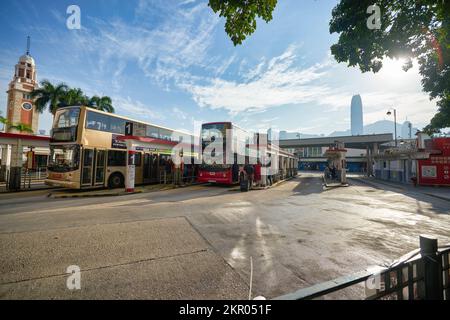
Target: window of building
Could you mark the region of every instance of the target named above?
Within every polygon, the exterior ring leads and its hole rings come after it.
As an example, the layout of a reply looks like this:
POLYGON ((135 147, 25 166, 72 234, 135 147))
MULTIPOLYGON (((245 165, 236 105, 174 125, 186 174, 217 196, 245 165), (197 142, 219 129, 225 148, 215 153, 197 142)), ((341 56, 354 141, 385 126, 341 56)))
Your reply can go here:
POLYGON ((111 149, 108 153, 108 166, 126 166, 126 151, 112 151, 111 149))
POLYGON ((24 77, 24 69, 19 69, 19 77, 24 77))

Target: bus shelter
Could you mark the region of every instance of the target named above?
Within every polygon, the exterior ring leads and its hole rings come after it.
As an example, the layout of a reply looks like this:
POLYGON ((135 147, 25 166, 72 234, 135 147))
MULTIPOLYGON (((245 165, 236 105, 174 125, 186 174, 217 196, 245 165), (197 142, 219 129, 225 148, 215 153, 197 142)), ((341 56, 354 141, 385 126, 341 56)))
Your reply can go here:
POLYGON ((6 133, 0 133, 1 164, 0 171, 0 181, 5 182, 8 190, 18 190, 21 188, 21 184, 23 173, 23 169, 28 170, 34 170, 38 164, 44 161, 39 161, 39 151, 46 157, 44 162, 46 166, 46 158, 48 155, 50 137, 26 134, 6 133))
POLYGON ((126 143, 127 153, 127 158, 125 180, 125 188, 126 192, 134 192, 135 188, 136 174, 136 154, 139 152, 150 152, 167 157, 168 165, 173 168, 173 181, 176 183, 181 180, 182 169, 185 164, 192 164, 197 163, 199 153, 197 152, 194 144, 190 142, 183 142, 167 141, 154 138, 131 136, 122 136, 117 139, 126 143))

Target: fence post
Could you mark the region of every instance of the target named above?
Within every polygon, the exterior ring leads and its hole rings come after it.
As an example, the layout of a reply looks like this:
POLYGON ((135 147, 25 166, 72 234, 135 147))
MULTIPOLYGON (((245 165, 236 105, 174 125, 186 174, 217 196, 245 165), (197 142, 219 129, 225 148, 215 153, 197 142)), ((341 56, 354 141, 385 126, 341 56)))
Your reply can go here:
POLYGON ((429 300, 443 300, 442 291, 442 285, 440 277, 440 267, 441 262, 437 253, 438 249, 438 243, 437 239, 429 236, 421 235, 420 238, 420 251, 422 258, 423 263, 424 289, 424 299, 429 300))

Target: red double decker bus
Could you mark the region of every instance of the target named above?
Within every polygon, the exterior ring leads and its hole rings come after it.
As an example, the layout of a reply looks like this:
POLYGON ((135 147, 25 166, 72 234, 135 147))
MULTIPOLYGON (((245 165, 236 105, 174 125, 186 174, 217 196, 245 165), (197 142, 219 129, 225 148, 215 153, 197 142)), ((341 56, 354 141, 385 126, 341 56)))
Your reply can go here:
MULTIPOLYGON (((231 141, 226 140, 231 138, 238 139, 245 139, 249 134, 230 122, 215 122, 213 123, 206 123, 202 125, 201 133, 202 163, 199 168, 198 181, 222 184, 233 184, 238 183, 238 177, 239 171, 243 166, 243 164, 238 165, 239 167, 234 166, 234 173, 233 170, 233 164, 238 162, 237 161, 239 150, 233 150, 231 141), (227 150, 233 154, 233 160, 227 159, 227 150), (208 155, 211 155, 211 159, 208 159, 208 155)), ((245 145, 247 141, 241 141, 245 145)), ((244 157, 245 155, 239 154, 244 157)))
POLYGON ((264 176, 270 175, 274 181, 285 179, 296 175, 298 161, 295 156, 281 149, 267 141, 267 135, 256 134, 252 134, 238 127, 230 122, 203 123, 200 137, 201 141, 202 164, 200 166, 198 174, 198 182, 224 184, 230 185, 239 183, 239 175, 246 162, 253 165, 259 163, 264 169, 264 176))

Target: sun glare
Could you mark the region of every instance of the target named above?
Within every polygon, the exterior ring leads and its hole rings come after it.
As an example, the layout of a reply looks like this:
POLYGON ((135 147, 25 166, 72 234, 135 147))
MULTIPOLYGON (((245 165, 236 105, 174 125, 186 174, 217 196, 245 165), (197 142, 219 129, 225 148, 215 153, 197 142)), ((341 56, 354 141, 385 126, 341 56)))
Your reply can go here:
POLYGON ((384 74, 391 77, 398 77, 403 76, 407 73, 403 70, 403 66, 407 63, 407 59, 405 58, 393 59, 388 58, 383 61, 383 67, 381 71, 384 74))

